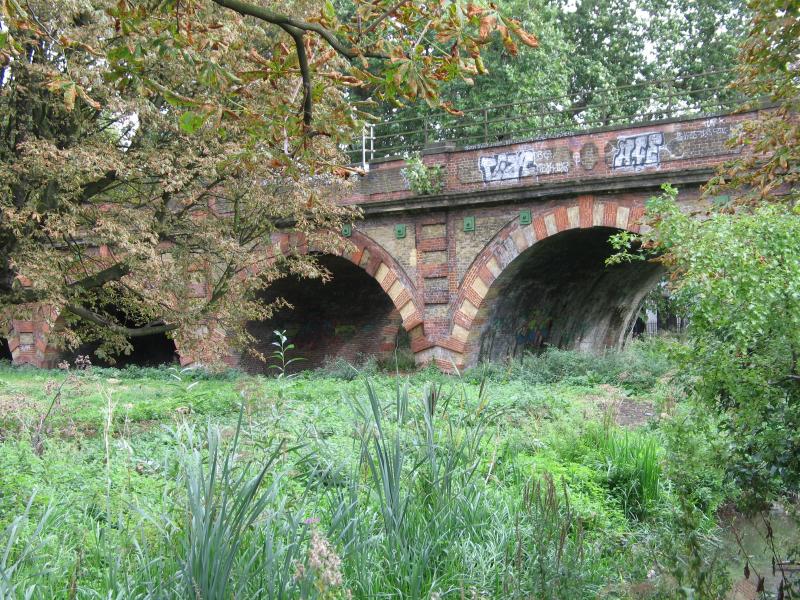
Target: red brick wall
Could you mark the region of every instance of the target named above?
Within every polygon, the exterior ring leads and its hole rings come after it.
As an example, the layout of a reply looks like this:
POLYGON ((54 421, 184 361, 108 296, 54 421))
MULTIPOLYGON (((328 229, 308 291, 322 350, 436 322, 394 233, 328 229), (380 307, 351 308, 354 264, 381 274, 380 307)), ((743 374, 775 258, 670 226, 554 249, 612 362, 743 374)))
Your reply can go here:
MULTIPOLYGON (((640 172, 671 172, 716 166, 736 153, 724 144, 740 122, 752 117, 753 112, 719 117, 661 123, 510 144, 496 143, 488 146, 470 147, 424 156, 424 162, 429 165, 441 165, 446 172, 444 193, 456 193, 508 187, 544 185, 569 181, 582 181, 627 175, 640 172), (499 155, 514 155, 527 161, 528 168, 516 169, 512 167, 492 174, 491 163, 499 155), (515 170, 521 176, 513 177, 515 170)), ((350 196, 343 201, 348 204, 362 204, 409 198, 413 195, 401 173, 404 163, 402 158, 371 163, 368 175, 359 180, 350 196)))

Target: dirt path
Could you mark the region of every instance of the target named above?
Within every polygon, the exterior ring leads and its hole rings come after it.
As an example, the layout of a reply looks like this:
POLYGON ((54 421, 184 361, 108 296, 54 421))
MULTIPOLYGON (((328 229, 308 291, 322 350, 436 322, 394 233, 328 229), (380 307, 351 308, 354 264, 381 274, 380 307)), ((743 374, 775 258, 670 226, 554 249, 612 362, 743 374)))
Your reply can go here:
POLYGON ((588 401, 596 406, 599 411, 604 412, 609 411, 612 415, 615 423, 620 426, 633 428, 642 426, 656 417, 656 409, 654 403, 649 401, 628 397, 623 390, 610 385, 601 385, 603 395, 592 395, 587 397, 588 401))

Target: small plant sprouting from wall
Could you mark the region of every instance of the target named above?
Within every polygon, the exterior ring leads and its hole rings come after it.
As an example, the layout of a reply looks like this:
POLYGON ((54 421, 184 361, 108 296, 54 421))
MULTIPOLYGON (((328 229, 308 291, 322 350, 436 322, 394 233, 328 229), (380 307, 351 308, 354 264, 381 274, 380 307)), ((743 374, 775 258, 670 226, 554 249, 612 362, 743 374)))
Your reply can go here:
POLYGON ((441 193, 444 188, 444 177, 445 173, 444 168, 440 165, 435 165, 431 166, 425 165, 419 153, 415 153, 406 160, 406 167, 400 171, 408 183, 410 188, 415 195, 433 195, 441 193))

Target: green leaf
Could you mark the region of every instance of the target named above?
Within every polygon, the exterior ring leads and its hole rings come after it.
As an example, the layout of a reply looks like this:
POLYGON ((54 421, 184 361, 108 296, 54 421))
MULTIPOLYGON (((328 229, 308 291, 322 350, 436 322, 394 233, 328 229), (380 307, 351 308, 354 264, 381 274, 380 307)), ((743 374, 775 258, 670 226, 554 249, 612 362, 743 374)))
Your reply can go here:
POLYGON ((206 120, 205 116, 192 111, 188 111, 181 116, 179 122, 181 130, 187 134, 191 134, 201 127, 206 120))

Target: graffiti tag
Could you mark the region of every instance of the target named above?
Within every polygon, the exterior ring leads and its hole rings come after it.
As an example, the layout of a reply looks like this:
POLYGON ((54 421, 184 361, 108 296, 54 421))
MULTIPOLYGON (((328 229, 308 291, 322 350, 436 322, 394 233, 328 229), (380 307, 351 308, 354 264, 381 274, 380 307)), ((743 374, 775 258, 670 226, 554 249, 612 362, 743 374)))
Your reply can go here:
POLYGON ((662 132, 643 134, 635 136, 618 138, 618 144, 613 156, 612 168, 634 167, 639 168, 660 165, 660 150, 664 145, 664 137, 662 132))
POLYGON ((507 153, 501 153, 489 156, 483 156, 479 158, 479 167, 485 183, 504 181, 517 181, 522 178, 533 176, 569 172, 569 161, 556 161, 553 150, 524 150, 519 152, 507 153))
POLYGON ((710 138, 719 138, 724 140, 731 136, 731 126, 720 126, 718 127, 710 127, 698 130, 684 131, 680 131, 676 133, 675 138, 676 142, 682 142, 710 138))

